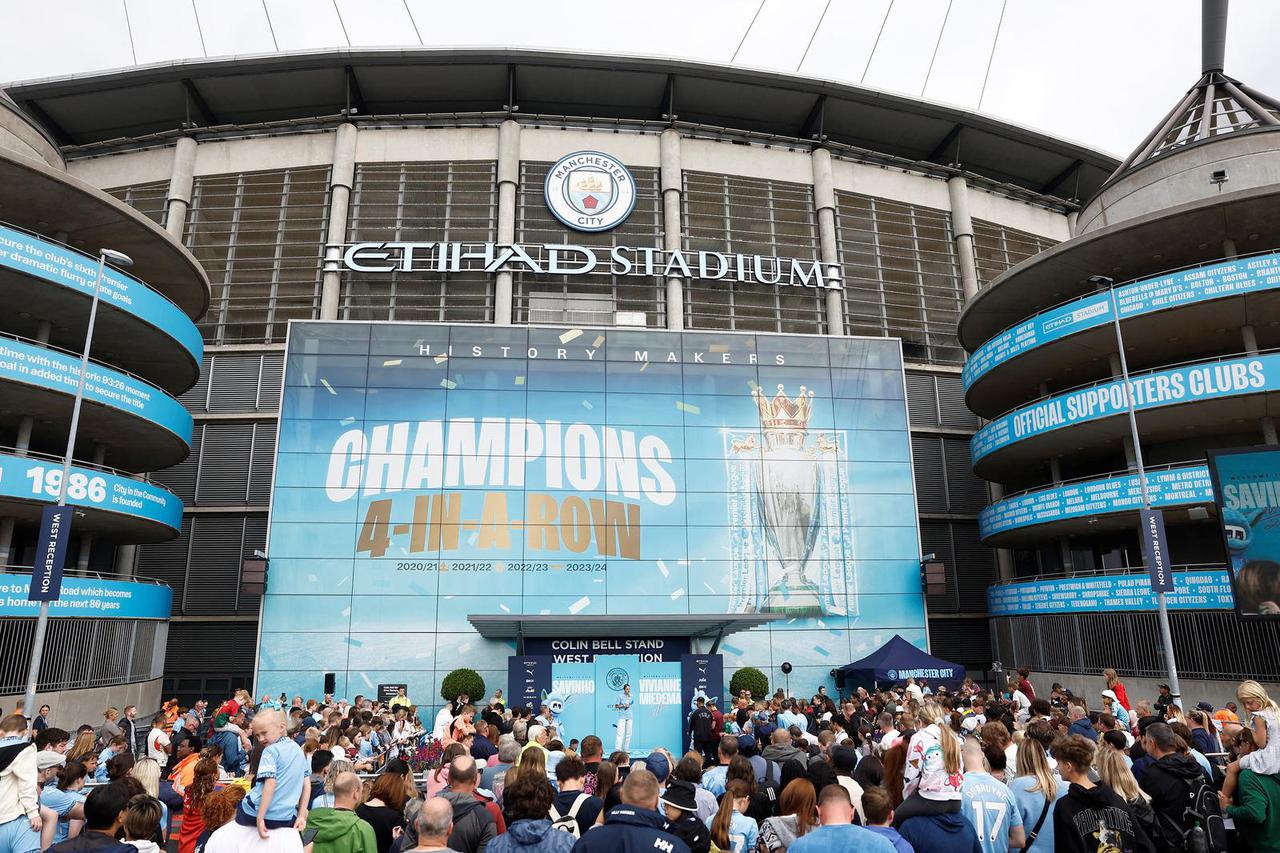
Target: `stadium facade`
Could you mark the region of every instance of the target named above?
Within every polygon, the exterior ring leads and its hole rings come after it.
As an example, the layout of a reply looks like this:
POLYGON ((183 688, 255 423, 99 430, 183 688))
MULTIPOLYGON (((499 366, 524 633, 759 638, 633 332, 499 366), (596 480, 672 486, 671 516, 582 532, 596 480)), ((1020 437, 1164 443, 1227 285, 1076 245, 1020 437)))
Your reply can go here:
MULTIPOLYGON (((1168 597, 1176 664, 1186 693, 1230 698, 1221 680, 1280 680, 1280 635, 1250 591, 1231 582, 1240 562, 1224 548, 1207 458, 1210 451, 1276 445, 1279 260, 1280 103, 1224 73, 1225 3, 1206 3, 1202 75, 1081 209, 1072 238, 1006 271, 968 300, 959 323, 959 338, 970 355, 964 371, 965 403, 986 422, 973 439, 974 471, 994 484, 997 499, 980 516, 982 541, 1000 549, 1001 575, 1019 580, 991 590, 995 657, 1057 675, 1070 687, 1110 666, 1142 682, 1141 695, 1169 679, 1143 555, 1137 510, 1143 505, 1138 463, 1145 462, 1153 506, 1164 512, 1176 591, 1168 597), (1118 335, 1122 335, 1140 447, 1131 438, 1118 335)), ((1240 545, 1266 541, 1275 534, 1267 512, 1249 512, 1234 520, 1240 545)))
MULTIPOLYGON (((177 378, 169 386, 194 418, 189 458, 159 454, 154 479, 182 500, 181 536, 117 555, 119 571, 163 580, 175 590, 167 637, 166 693, 220 695, 254 674, 261 600, 241 587, 241 559, 265 547, 290 321, 325 321, 293 328, 348 328, 372 350, 376 329, 409 323, 533 336, 542 327, 603 329, 612 335, 709 335, 716 343, 829 338, 832 343, 864 337, 900 338, 920 551, 947 564, 948 591, 926 598, 931 645, 977 671, 991 666, 986 589, 1000 577, 996 554, 981 543, 978 515, 990 501, 987 485, 971 471, 969 444, 980 423, 965 407, 956 324, 965 302, 1012 289, 989 285, 1013 266, 1069 238, 1083 198, 1093 197, 1118 163, 1086 148, 960 110, 830 82, 679 61, 523 51, 335 51, 182 63, 11 85, 7 93, 47 140, 44 155, 65 163, 68 179, 106 193, 149 222, 154 241, 195 257, 209 278, 208 304, 190 302, 205 344, 199 381, 186 392, 177 378), (548 174, 563 157, 587 153, 624 165, 633 183, 629 216, 609 230, 590 232, 565 223, 548 203, 548 174), (589 249, 599 263, 568 267, 492 262, 485 251, 567 245, 589 249), (737 270, 720 277, 697 267, 699 253, 724 257, 737 270), (433 243, 407 263, 402 253, 408 243, 433 243), (658 253, 664 263, 645 265, 644 251, 658 253), (626 270, 612 260, 625 246, 626 270)), ((822 661, 795 659, 797 684, 816 681, 859 649, 851 642, 822 661)), ((779 661, 766 654, 725 663, 753 663, 780 681, 779 661)), ((25 225, 46 235, 58 228, 39 220, 25 225)), ((6 160, 33 157, 9 144, 6 160)))

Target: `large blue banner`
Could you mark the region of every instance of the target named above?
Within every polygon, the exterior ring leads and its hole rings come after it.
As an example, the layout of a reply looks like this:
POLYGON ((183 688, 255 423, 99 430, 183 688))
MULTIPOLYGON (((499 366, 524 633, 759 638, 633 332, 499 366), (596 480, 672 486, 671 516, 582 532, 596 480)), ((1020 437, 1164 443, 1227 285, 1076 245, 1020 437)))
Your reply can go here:
MULTIPOLYGON (((191 415, 178 401, 161 390, 135 377, 91 362, 86 371, 84 395, 85 400, 133 414, 165 428, 189 446, 193 420, 191 415)), ((14 381, 62 392, 74 396, 79 382, 80 358, 33 344, 0 337, 0 380, 14 381)))
MULTIPOLYGON (((50 602, 50 615, 54 617, 80 617, 146 619, 167 619, 171 616, 172 589, 164 584, 63 576, 59 600, 50 602)), ((40 602, 27 600, 27 592, 31 577, 29 574, 0 574, 0 617, 38 617, 40 602)))
POLYGON ((1280 616, 1280 448, 1270 446, 1209 452, 1209 462, 1216 505, 1223 535, 1225 552, 1228 556, 1238 615, 1249 618, 1274 618, 1280 616))
MULTIPOLYGON (((466 619, 471 614, 556 614, 565 617, 564 640, 580 639, 573 616, 765 613, 779 617, 771 626, 736 635, 722 645, 726 667, 774 667, 784 659, 804 660, 791 680, 816 687, 861 644, 893 631, 923 643, 924 616, 918 577, 919 545, 899 342, 893 340, 625 330, 305 322, 291 326, 268 541, 272 570, 263 609, 259 683, 267 691, 314 692, 314 673, 338 660, 338 693, 368 690, 368 683, 409 681, 412 695, 434 695, 437 681, 455 666, 471 666, 496 685, 505 681, 511 642, 481 638, 466 619)), ((594 654, 594 650, 552 649, 553 654, 594 654)), ((635 645, 605 651, 654 653, 635 645)))
MULTIPOLYGON (((1280 354, 1266 354, 1156 371, 1130 377, 1129 388, 1137 411, 1228 396, 1280 390, 1280 354)), ((1015 410, 988 423, 970 441, 974 461, 1016 441, 1075 424, 1126 414, 1127 406, 1124 381, 1116 380, 1054 396, 1015 410)))
MULTIPOLYGON (((0 224, 0 267, 11 269, 92 296, 97 276, 97 259, 0 224)), ((108 267, 104 271, 100 299, 106 305, 136 317, 166 333, 190 353, 195 363, 199 364, 203 354, 203 342, 199 330, 189 317, 171 301, 139 280, 108 267)))
MULTIPOLYGON (((1086 481, 1015 495, 988 506, 979 515, 980 534, 983 539, 1008 530, 1070 518, 1139 509, 1142 505, 1140 481, 1136 474, 1124 474, 1097 480, 1086 481)), ((1207 467, 1203 465, 1148 471, 1147 476, 1152 505, 1159 507, 1209 503, 1213 501, 1213 491, 1207 467)))
MULTIPOLYGON (((1147 573, 1064 578, 996 585, 988 588, 988 611, 993 616, 1014 616, 1055 613, 1140 611, 1156 610, 1156 603, 1147 573)), ((1225 570, 1190 570, 1173 572, 1176 588, 1165 597, 1168 608, 1183 610, 1232 609, 1233 601, 1230 580, 1225 570)))
MULTIPOLYGON (((72 466, 67 503, 74 506, 90 507, 131 516, 163 524, 176 531, 181 527, 182 505, 175 495, 151 483, 119 476, 94 469, 72 466)), ((41 502, 56 501, 61 491, 62 463, 27 457, 0 454, 0 496, 41 502)))
MULTIPOLYGON (((1227 261, 1172 273, 1118 287, 1115 293, 1120 319, 1168 309, 1191 303, 1280 288, 1280 252, 1227 261)), ((1005 330, 987 341, 970 355, 963 369, 963 383, 966 390, 992 369, 1029 350, 1076 333, 1112 322, 1111 294, 1104 292, 1086 296, 1040 314, 1005 330)))

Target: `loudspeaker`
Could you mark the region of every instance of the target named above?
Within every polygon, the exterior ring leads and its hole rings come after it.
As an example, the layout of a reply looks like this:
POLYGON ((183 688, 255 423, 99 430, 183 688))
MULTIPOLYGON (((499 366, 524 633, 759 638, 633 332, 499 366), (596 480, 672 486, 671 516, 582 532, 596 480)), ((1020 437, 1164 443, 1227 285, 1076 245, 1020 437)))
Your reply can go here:
POLYGON ((332 695, 336 690, 336 673, 329 672, 324 674, 324 680, 323 693, 332 695))
POLYGON ((843 691, 845 686, 845 673, 843 669, 832 668, 831 673, 835 680, 835 685, 838 691, 843 691))
POLYGON ((780 667, 782 672, 785 674, 789 674, 793 668, 791 662, 783 662, 780 667))

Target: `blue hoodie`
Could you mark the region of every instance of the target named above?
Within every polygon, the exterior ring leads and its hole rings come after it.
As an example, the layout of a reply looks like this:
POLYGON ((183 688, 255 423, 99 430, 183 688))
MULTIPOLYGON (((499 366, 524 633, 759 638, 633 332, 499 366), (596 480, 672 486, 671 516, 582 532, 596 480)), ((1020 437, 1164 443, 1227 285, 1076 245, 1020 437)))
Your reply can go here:
POLYGON ((576 839, 569 833, 552 829, 552 822, 548 819, 534 820, 524 819, 515 822, 509 826, 507 832, 491 840, 485 849, 489 853, 568 853, 575 845, 576 839))
POLYGON ((982 853, 982 848, 975 831, 967 819, 959 811, 940 815, 923 815, 910 818, 903 822, 899 829, 900 834, 917 851, 947 851, 947 853, 982 853))

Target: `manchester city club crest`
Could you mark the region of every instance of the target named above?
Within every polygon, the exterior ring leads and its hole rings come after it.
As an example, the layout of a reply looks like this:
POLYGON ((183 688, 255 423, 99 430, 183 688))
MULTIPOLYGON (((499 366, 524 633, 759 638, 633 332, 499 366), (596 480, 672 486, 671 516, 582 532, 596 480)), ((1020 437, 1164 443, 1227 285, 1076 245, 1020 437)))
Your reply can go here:
POLYGON ((566 156, 553 165, 548 172, 545 184, 545 197, 548 208, 564 225, 579 231, 596 232, 611 230, 625 220, 634 207, 636 199, 635 180, 626 166, 610 155, 591 151, 581 151, 566 156))

